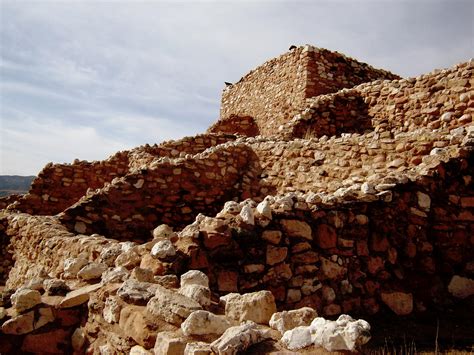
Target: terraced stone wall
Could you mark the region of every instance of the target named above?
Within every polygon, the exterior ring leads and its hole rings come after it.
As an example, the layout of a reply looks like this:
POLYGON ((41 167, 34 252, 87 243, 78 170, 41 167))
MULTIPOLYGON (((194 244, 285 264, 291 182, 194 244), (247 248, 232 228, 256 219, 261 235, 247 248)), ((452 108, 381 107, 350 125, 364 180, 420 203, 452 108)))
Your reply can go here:
POLYGON ((310 46, 302 46, 269 61, 248 73, 238 82, 224 89, 221 104, 220 120, 225 120, 232 116, 244 117, 248 116, 254 118, 260 134, 267 136, 278 133, 279 126, 287 122, 305 107, 305 99, 314 96, 334 92, 343 88, 352 87, 361 83, 381 79, 395 79, 399 77, 384 70, 375 69, 366 64, 358 62, 339 53, 317 48, 310 46))
POLYGON ((166 157, 172 159, 181 157, 183 158, 189 155, 193 155, 198 154, 211 147, 235 140, 235 136, 231 134, 215 134, 209 133, 184 138, 177 140, 165 141, 158 145, 147 145, 141 146, 130 151, 130 170, 139 169, 155 160, 166 157))
POLYGON ((106 182, 109 182, 116 177, 123 176, 128 170, 128 166, 129 162, 127 152, 120 152, 106 160, 97 162, 77 161, 72 164, 51 164, 46 165, 33 182, 30 191, 15 203, 8 208, 32 214, 43 215, 54 215, 62 211, 77 201, 84 195, 88 189, 95 189, 103 187, 106 182))
POLYGON ((407 133, 398 133, 381 139, 379 134, 372 132, 361 135, 356 133, 338 136, 314 138, 308 140, 298 139, 287 141, 275 141, 248 137, 247 141, 259 158, 263 169, 261 183, 262 188, 272 189, 282 193, 292 191, 312 192, 343 193, 347 188, 357 193, 363 183, 379 183, 382 179, 390 183, 405 175, 413 177, 427 169, 441 159, 457 156, 459 148, 464 140, 467 142, 466 133, 470 127, 466 125, 452 130, 446 129, 431 130, 424 128, 407 133))
POLYGON ((251 149, 243 145, 228 143, 193 156, 166 161, 156 161, 144 170, 132 172, 102 189, 86 196, 59 216, 62 222, 72 230, 82 233, 97 233, 121 240, 137 239, 142 241, 150 238, 152 229, 163 222, 178 228, 192 222, 198 213, 215 213, 221 208, 224 202, 235 198, 242 199, 258 195, 259 189, 257 178, 260 173, 258 161, 251 149))
POLYGON ((210 147, 234 140, 236 136, 217 134, 204 134, 193 137, 186 137, 180 140, 164 142, 159 145, 145 145, 129 151, 119 152, 106 160, 93 162, 79 161, 69 164, 49 164, 45 167, 34 181, 29 193, 12 201, 6 200, 3 207, 11 204, 10 209, 32 214, 45 215, 54 215, 61 212, 75 203, 90 190, 100 189, 117 177, 122 177, 132 170, 140 169, 155 160, 166 157, 170 158, 183 157, 189 154, 193 155, 201 152, 210 147))
POLYGON ((459 64, 449 69, 438 71, 415 78, 387 81, 377 81, 360 85, 351 89, 342 90, 334 94, 318 96, 307 100, 307 106, 293 121, 288 123, 282 131, 289 137, 317 137, 325 135, 329 136, 355 132, 362 133, 368 130, 374 130, 378 133, 394 131, 411 131, 420 127, 426 127, 432 129, 444 128, 453 129, 460 125, 472 122, 474 111, 474 61, 459 64))
MULTIPOLYGON (((271 202, 272 217, 271 221, 255 210, 255 225, 245 223, 242 217, 231 211, 202 221, 195 248, 187 246, 190 268, 199 268, 208 273, 213 288, 222 294, 230 292, 245 292, 270 288, 282 308, 292 309, 308 305, 317 309, 320 314, 331 316, 341 313, 358 314, 374 314, 385 308, 402 315, 448 305, 453 299, 460 301, 470 293, 467 279, 474 277, 474 223, 473 156, 471 151, 465 157, 440 164, 426 175, 414 181, 394 186, 378 186, 379 194, 377 198, 335 202, 331 198, 322 203, 313 195, 279 198, 271 202)), ((195 231, 189 235, 184 229, 182 237, 197 236, 195 231)))

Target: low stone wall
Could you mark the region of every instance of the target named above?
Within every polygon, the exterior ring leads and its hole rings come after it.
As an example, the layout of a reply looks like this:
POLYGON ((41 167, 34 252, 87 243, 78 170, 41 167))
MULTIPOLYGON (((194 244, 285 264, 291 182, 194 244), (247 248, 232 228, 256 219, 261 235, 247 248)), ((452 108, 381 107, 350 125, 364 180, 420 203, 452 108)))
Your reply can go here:
MULTIPOLYGON (((374 314, 387 307, 399 315, 422 311, 449 304, 453 298, 464 298, 457 288, 459 279, 452 277, 470 278, 474 277, 474 199, 472 178, 474 157, 471 153, 468 157, 439 164, 426 175, 384 191, 383 196, 371 202, 358 199, 328 205, 317 201, 314 195, 296 195, 270 200, 271 218, 265 217, 252 207, 255 215, 255 224, 230 210, 219 213, 217 217, 201 220, 196 247, 191 249, 188 268, 200 268, 209 275, 212 288, 221 294, 268 289, 272 291, 280 307, 291 309, 310 305, 324 316, 333 316, 341 313, 360 314, 374 314)), ((186 229, 181 234, 182 238, 197 237, 195 231, 190 235, 186 229)))
POLYGON ((130 170, 145 168, 149 164, 155 160, 166 157, 172 159, 198 154, 211 147, 235 140, 235 136, 231 134, 225 134, 228 132, 223 132, 224 134, 210 132, 206 134, 202 134, 191 137, 187 137, 177 140, 165 141, 158 145, 156 144, 152 146, 148 145, 141 146, 130 151, 129 156, 130 162, 129 166, 130 170))
POLYGON ((165 223, 178 227, 183 227, 192 221, 198 213, 215 213, 221 208, 224 202, 235 198, 242 199, 258 195, 259 187, 257 178, 261 172, 255 154, 246 145, 227 143, 191 157, 164 161, 157 160, 146 169, 126 175, 94 193, 86 196, 77 203, 64 211, 60 216, 61 221, 71 230, 75 230, 80 233, 97 233, 121 240, 137 239, 142 241, 150 238, 150 231, 159 224, 165 223))
POLYGON ((189 154, 193 155, 201 152, 210 147, 222 144, 235 139, 234 135, 210 134, 204 134, 193 137, 186 137, 180 140, 164 142, 159 145, 151 146, 147 145, 138 147, 132 150, 120 152, 103 161, 88 162, 84 161, 77 161, 72 164, 48 164, 40 173, 34 181, 28 194, 18 198, 0 201, 0 207, 4 208, 10 205, 9 209, 39 215, 54 215, 61 212, 75 203, 90 190, 100 189, 107 183, 111 182, 114 178, 126 175, 129 171, 138 170, 155 160, 166 157, 171 158, 183 157, 189 154))
POLYGON ((211 133, 219 133, 219 132, 231 134, 236 134, 251 137, 256 136, 260 134, 259 129, 255 122, 253 118, 248 116, 241 117, 241 116, 232 115, 227 118, 219 120, 208 129, 207 131, 211 133))
POLYGON ((373 130, 377 133, 388 132, 402 132, 412 131, 420 127, 426 127, 431 129, 446 128, 452 129, 464 124, 471 123, 474 113, 474 97, 473 84, 474 61, 459 64, 449 69, 438 71, 415 78, 387 81, 378 81, 362 84, 351 89, 345 89, 333 94, 320 96, 308 99, 306 108, 290 122, 281 128, 281 132, 288 137, 318 137, 324 135, 332 135, 355 132, 362 133, 367 130, 373 130))
POLYGON ((243 117, 248 116, 253 117, 259 130, 260 134, 267 136, 277 134, 279 126, 287 122, 304 108, 306 99, 314 96, 338 91, 343 88, 352 87, 361 83, 381 79, 395 79, 400 77, 383 70, 375 69, 370 66, 338 53, 310 46, 301 46, 269 61, 248 73, 238 82, 225 88, 222 95, 220 119, 224 120, 233 115, 243 117))
POLYGON ((84 195, 88 189, 95 189, 103 187, 106 182, 109 182, 116 177, 124 175, 128 170, 128 166, 129 162, 127 152, 120 152, 106 160, 93 162, 81 161, 76 161, 72 164, 51 164, 46 165, 33 182, 29 192, 21 198, 15 203, 10 205, 8 209, 39 215, 54 215, 62 211, 77 201, 84 195))

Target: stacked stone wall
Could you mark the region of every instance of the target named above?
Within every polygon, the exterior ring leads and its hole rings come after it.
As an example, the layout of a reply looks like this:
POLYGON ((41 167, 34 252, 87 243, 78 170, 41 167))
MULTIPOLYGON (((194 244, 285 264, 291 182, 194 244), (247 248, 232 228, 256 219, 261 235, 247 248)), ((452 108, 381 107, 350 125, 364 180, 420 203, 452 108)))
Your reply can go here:
POLYGON ((302 139, 296 139, 289 141, 276 141, 250 138, 246 140, 259 158, 263 171, 260 183, 263 188, 269 188, 264 192, 275 191, 282 193, 292 191, 307 191, 331 193, 360 192, 362 183, 378 184, 383 180, 389 183, 416 176, 441 160, 459 155, 459 149, 465 139, 468 130, 473 130, 466 125, 453 130, 445 129, 432 130, 423 128, 407 133, 396 133, 393 137, 379 138, 375 132, 364 134, 345 134, 341 137, 302 139))
POLYGON ((54 215, 62 211, 77 201, 85 194, 88 189, 95 189, 103 187, 106 182, 109 182, 116 177, 124 175, 128 170, 128 159, 127 152, 120 152, 106 160, 94 162, 81 161, 77 161, 72 164, 51 164, 46 165, 33 182, 29 192, 21 198, 15 203, 9 206, 10 209, 38 215, 54 215))
POLYGON ((426 175, 384 191, 384 197, 371 202, 358 199, 336 203, 314 203, 314 195, 288 195, 287 199, 275 198, 270 204, 272 208, 271 220, 255 211, 255 225, 248 224, 240 216, 222 212, 216 218, 201 222, 198 246, 190 256, 189 268, 200 268, 208 273, 213 288, 222 294, 230 292, 246 292, 270 288, 281 307, 291 309, 306 306, 314 307, 325 316, 333 316, 342 312, 353 314, 373 314, 382 309, 390 309, 401 315, 450 304, 456 291, 455 277, 472 278, 474 274, 474 232, 473 155, 463 158, 439 164, 426 175))
POLYGON ((119 152, 106 160, 97 162, 77 161, 72 164, 48 164, 33 182, 30 191, 22 197, 3 199, 0 204, 4 208, 10 205, 9 209, 39 215, 54 215, 61 212, 75 203, 90 190, 100 189, 117 177, 121 177, 132 171, 145 167, 156 159, 165 158, 174 158, 197 154, 210 147, 222 144, 235 139, 233 135, 211 134, 204 134, 193 137, 186 137, 180 140, 164 142, 159 145, 151 146, 147 145, 128 151, 119 152))
POLYGON ((180 158, 178 157, 184 158, 189 155, 195 155, 200 153, 211 147, 235 140, 235 136, 230 134, 215 134, 211 133, 198 135, 191 137, 187 137, 177 140, 166 141, 158 145, 147 145, 141 146, 130 151, 129 155, 130 159, 130 170, 139 169, 146 166, 155 160, 166 157, 171 159, 180 158))
POLYGON ((304 108, 306 99, 313 96, 335 92, 343 88, 352 87, 361 83, 381 79, 394 79, 399 77, 386 71, 375 69, 364 63, 358 62, 339 53, 304 45, 269 61, 247 74, 238 82, 224 89, 222 97, 220 119, 225 120, 234 115, 241 117, 249 116, 255 120, 259 133, 266 136, 277 134, 279 126, 287 122, 304 108))
POLYGON ((438 71, 415 78, 387 81, 378 81, 362 84, 351 89, 345 89, 333 94, 323 95, 308 99, 306 108, 281 130, 287 137, 317 137, 325 135, 331 136, 354 132, 362 133, 368 130, 373 130, 377 133, 394 131, 403 132, 412 131, 421 127, 432 129, 445 128, 452 129, 464 124, 472 122, 474 110, 474 80, 473 76, 474 61, 459 64, 449 69, 438 71))
POLYGON ((60 216, 63 223, 73 230, 83 233, 100 233, 120 240, 136 238, 143 241, 150 238, 150 231, 158 224, 165 223, 178 227, 182 227, 191 222, 198 213, 215 213, 221 208, 224 202, 233 199, 244 199, 258 194, 258 178, 260 171, 257 158, 251 149, 243 145, 228 143, 193 156, 166 161, 157 160, 146 169, 129 174, 120 179, 116 179, 102 189, 85 197, 77 203, 64 211, 60 216))

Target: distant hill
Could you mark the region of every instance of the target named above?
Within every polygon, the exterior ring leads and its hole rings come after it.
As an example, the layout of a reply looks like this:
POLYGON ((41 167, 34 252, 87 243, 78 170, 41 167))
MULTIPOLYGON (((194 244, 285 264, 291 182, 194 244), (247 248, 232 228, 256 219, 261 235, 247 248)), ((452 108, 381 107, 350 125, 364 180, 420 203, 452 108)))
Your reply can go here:
POLYGON ((26 193, 29 189, 32 181, 34 180, 35 176, 0 175, 0 197, 7 196, 13 194, 21 194, 26 193))

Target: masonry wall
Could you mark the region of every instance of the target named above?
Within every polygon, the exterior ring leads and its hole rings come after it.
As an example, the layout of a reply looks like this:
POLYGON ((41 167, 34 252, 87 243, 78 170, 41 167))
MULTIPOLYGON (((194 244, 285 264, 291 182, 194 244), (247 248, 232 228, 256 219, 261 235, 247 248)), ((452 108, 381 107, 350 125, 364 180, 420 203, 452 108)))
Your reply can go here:
POLYGON ((362 202, 364 200, 328 205, 295 196, 290 203, 272 202, 272 217, 270 221, 256 214, 255 226, 246 224, 239 217, 229 214, 201 222, 198 245, 190 255, 190 262, 186 268, 200 268, 209 274, 213 288, 222 294, 230 292, 246 292, 270 288, 281 307, 291 309, 306 306, 315 307, 322 316, 333 316, 341 313, 358 314, 374 314, 383 309, 389 309, 401 315, 448 305, 453 299, 451 283, 455 275, 469 278, 474 276, 474 228, 473 157, 471 153, 464 158, 440 164, 427 175, 419 177, 416 181, 398 185, 389 191, 384 201, 362 202))
POLYGON ((107 186, 101 190, 84 198, 60 215, 61 221, 71 230, 86 234, 97 233, 121 240, 148 240, 151 235, 151 230, 160 224, 166 223, 176 227, 182 227, 192 222, 198 213, 215 213, 221 208, 224 202, 234 198, 243 199, 258 194, 258 183, 256 179, 260 173, 259 163, 251 149, 243 145, 237 145, 229 143, 188 158, 179 158, 165 162, 158 161, 142 171, 129 174, 107 186))
POLYGON ((386 71, 375 69, 366 64, 358 62, 339 53, 304 45, 267 62, 250 72, 238 82, 224 89, 222 97, 220 119, 224 120, 233 115, 241 117, 248 116, 254 118, 261 134, 266 136, 278 133, 279 126, 287 122, 304 107, 305 99, 313 96, 337 91, 343 88, 378 79, 394 79, 399 77, 386 71))
POLYGON ((127 152, 119 152, 107 160, 95 162, 77 161, 72 164, 51 164, 46 165, 33 182, 29 192, 8 208, 32 214, 47 215, 54 215, 62 211, 81 198, 85 194, 88 189, 95 189, 103 187, 106 182, 109 182, 116 177, 123 176, 128 170, 128 166, 129 162, 127 152))
POLYGON ((124 176, 131 170, 141 169, 155 160, 166 157, 171 158, 183 157, 189 154, 193 155, 201 152, 210 147, 218 145, 235 139, 233 135, 211 134, 204 134, 193 137, 186 137, 180 140, 163 142, 159 145, 144 145, 128 151, 119 152, 106 160, 93 162, 77 161, 72 164, 48 164, 40 173, 34 181, 28 194, 18 198, 0 201, 0 206, 6 207, 10 205, 9 209, 33 214, 46 215, 54 215, 61 212, 75 203, 90 190, 103 188, 106 183, 110 183, 113 179, 124 176))
POLYGON ((354 132, 362 133, 368 130, 379 132, 397 131, 402 132, 412 131, 420 127, 426 127, 431 129, 446 128, 452 129, 464 124, 471 123, 474 111, 474 80, 473 76, 474 62, 464 62, 446 70, 438 71, 415 78, 387 81, 377 81, 360 85, 351 89, 343 90, 333 94, 315 97, 307 100, 307 105, 294 121, 288 123, 282 131, 288 137, 318 137, 324 135, 335 135, 354 132))

